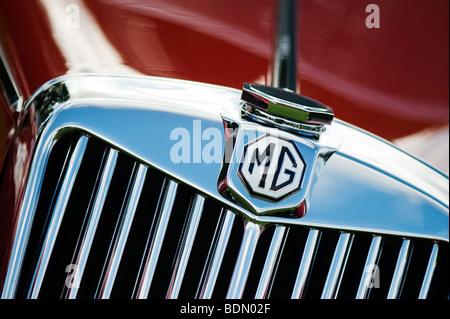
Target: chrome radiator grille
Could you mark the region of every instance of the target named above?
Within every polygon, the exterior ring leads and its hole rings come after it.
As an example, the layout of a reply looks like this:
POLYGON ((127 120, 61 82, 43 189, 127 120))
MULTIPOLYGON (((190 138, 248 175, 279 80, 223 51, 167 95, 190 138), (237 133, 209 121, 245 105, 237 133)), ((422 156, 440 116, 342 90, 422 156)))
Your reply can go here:
POLYGON ((292 225, 258 225, 242 218, 214 199, 205 197, 190 186, 179 183, 169 177, 96 139, 74 133, 63 135, 54 146, 48 162, 16 290, 16 297, 25 298, 369 298, 448 298, 448 244, 418 238, 403 238, 384 234, 352 233, 336 229, 323 229, 292 225))

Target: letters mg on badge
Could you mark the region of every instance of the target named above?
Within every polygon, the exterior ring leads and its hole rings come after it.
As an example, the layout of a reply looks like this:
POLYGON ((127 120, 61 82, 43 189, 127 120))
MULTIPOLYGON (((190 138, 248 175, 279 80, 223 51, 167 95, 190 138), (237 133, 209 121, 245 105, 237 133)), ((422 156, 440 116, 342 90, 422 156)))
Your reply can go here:
POLYGON ((238 170, 238 175, 245 186, 251 195, 276 201, 280 200, 285 197, 300 189, 302 177, 305 165, 298 149, 292 141, 281 138, 268 135, 265 135, 252 141, 245 146, 241 161, 238 170))

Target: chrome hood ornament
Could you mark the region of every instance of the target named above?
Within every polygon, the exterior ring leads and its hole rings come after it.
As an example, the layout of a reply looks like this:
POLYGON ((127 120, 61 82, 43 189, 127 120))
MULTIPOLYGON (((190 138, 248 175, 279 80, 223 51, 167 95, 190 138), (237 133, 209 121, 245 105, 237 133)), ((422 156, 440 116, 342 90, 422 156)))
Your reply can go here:
MULTIPOLYGON (((228 134, 233 151, 228 163, 224 163, 223 172, 219 179, 218 187, 221 194, 258 215, 274 215, 295 218, 303 217, 307 211, 314 186, 323 167, 332 154, 339 149, 341 136, 339 130, 334 129, 326 130, 326 125, 330 127, 334 116, 332 109, 316 101, 287 90, 256 84, 244 83, 241 97, 241 115, 243 120, 239 125, 239 130, 233 130, 234 134, 228 134)), ((229 127, 238 125, 228 123, 229 127)))
POLYGON ((296 93, 292 91, 258 84, 254 84, 244 83, 241 99, 242 99, 242 115, 246 118, 266 125, 270 125, 278 128, 295 132, 311 137, 318 138, 320 133, 325 130, 325 125, 330 125, 334 117, 334 113, 331 108, 319 102, 296 93))

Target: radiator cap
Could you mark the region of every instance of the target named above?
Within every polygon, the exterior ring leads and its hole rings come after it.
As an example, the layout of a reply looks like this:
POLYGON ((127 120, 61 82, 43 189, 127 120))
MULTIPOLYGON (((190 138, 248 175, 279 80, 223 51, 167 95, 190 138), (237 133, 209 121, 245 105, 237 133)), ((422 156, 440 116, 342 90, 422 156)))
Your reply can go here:
POLYGON ((319 102, 286 89, 278 88, 257 84, 244 83, 241 98, 242 102, 242 117, 267 125, 273 126, 290 131, 294 131, 307 136, 316 137, 325 130, 325 125, 331 125, 335 114, 331 108, 319 102))

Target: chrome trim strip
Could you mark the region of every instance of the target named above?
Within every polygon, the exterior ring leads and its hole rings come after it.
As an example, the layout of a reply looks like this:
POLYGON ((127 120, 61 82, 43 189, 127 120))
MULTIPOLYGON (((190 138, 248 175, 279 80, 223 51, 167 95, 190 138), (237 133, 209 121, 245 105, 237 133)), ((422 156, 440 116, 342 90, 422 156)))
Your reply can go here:
POLYGON ((81 136, 78 141, 73 152, 59 193, 57 199, 48 228, 39 258, 37 265, 27 297, 31 299, 36 299, 38 296, 51 255, 65 211, 78 171, 82 161, 88 140, 87 136, 81 136))
POLYGON ((16 81, 15 81, 3 50, 0 45, 0 86, 3 87, 5 94, 5 98, 12 108, 13 108, 18 112, 22 112, 23 102, 23 98, 19 91, 16 81), (11 90, 14 92, 11 94, 11 90))
POLYGON ((378 260, 380 256, 381 251, 382 237, 380 236, 374 236, 371 243, 365 264, 363 272, 361 279, 356 296, 356 299, 366 299, 370 291, 370 287, 369 286, 372 280, 374 279, 373 274, 374 271, 377 271, 377 268, 372 268, 378 264, 378 260))
POLYGON ((183 236, 183 241, 181 250, 177 255, 174 269, 172 277, 167 294, 166 299, 177 299, 185 273, 187 265, 190 255, 200 221, 202 214, 205 198, 198 194, 195 197, 193 206, 190 214, 190 218, 188 226, 187 231, 183 236))
POLYGON ((412 247, 410 239, 404 239, 399 253, 397 262, 392 280, 388 294, 387 299, 398 299, 402 285, 407 268, 412 247))
POLYGON ((261 230, 261 226, 252 222, 247 222, 245 228, 244 234, 239 253, 232 277, 226 299, 238 299, 242 298, 252 261, 259 237, 261 230))
POLYGON ((324 299, 331 299, 336 298, 339 288, 340 284, 345 268, 346 264, 350 251, 354 235, 349 233, 341 233, 335 251, 330 267, 329 271, 324 287, 321 298, 324 299))
POLYGON ((105 276, 99 298, 104 299, 109 298, 112 290, 126 243, 128 236, 134 217, 145 179, 147 171, 147 167, 139 163, 139 167, 136 175, 131 193, 128 199, 125 214, 122 219, 119 230, 120 234, 118 238, 114 243, 112 254, 108 263, 107 272, 105 276))
POLYGON ((278 263, 280 256, 280 247, 282 251, 283 242, 285 238, 286 228, 285 226, 277 226, 274 233, 264 266, 254 299, 262 299, 266 298, 273 278, 273 273, 277 263, 278 263))
POLYGON ((312 265, 314 261, 314 257, 318 247, 318 244, 320 240, 321 232, 315 229, 310 229, 307 240, 305 246, 301 262, 299 268, 295 284, 293 290, 292 294, 291 299, 298 299, 302 298, 304 292, 306 287, 307 280, 309 276, 312 265))
POLYGON ((437 261, 438 251, 439 253, 439 245, 436 243, 434 243, 433 247, 429 260, 424 278, 419 295, 418 299, 426 299, 428 294, 429 290, 433 277, 437 261))
POLYGON ((206 271, 206 274, 204 282, 199 298, 202 299, 211 299, 212 295, 220 269, 225 253, 235 218, 235 214, 227 209, 225 219, 221 227, 219 240, 218 241, 217 246, 212 248, 214 251, 214 255, 213 260, 210 266, 206 271))
MULTIPOLYGON (((79 251, 75 261, 77 267, 74 269, 73 278, 76 278, 77 282, 81 282, 95 234, 109 188, 116 164, 118 155, 117 151, 110 148, 107 158, 98 189, 95 197, 94 204, 90 213, 88 224, 87 228, 83 235, 79 251)), ((75 299, 78 292, 78 287, 74 286, 75 287, 68 288, 67 299, 75 299)))
POLYGON ((164 239, 177 191, 178 184, 170 179, 167 188, 166 187, 160 212, 157 217, 156 232, 149 243, 149 250, 144 268, 144 272, 140 281, 136 298, 141 299, 146 299, 148 295, 153 278, 159 256, 164 239))

